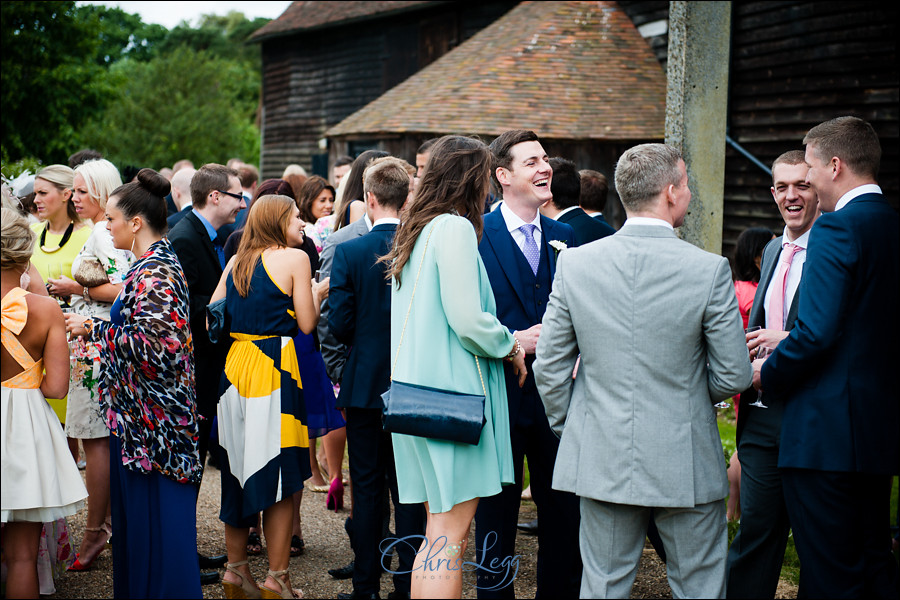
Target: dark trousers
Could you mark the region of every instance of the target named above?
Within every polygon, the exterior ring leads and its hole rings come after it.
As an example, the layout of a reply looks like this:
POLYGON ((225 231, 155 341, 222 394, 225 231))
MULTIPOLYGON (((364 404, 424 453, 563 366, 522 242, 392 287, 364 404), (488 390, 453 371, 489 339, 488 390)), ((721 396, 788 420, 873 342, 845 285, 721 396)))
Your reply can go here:
POLYGON ((537 597, 548 597, 578 598, 580 591, 582 566, 579 545, 580 501, 574 494, 552 490, 551 482, 559 441, 549 426, 543 405, 535 389, 525 394, 515 423, 511 425, 512 452, 516 479, 515 485, 504 486, 500 494, 480 500, 476 514, 476 562, 483 567, 477 569, 478 598, 515 598, 514 586, 506 569, 493 573, 486 569, 492 564, 501 564, 515 556, 515 545, 522 488, 524 456, 528 458, 531 491, 538 515, 537 597))
MULTIPOLYGON (((349 470, 352 483, 353 505, 353 529, 352 544, 355 556, 353 587, 355 594, 366 595, 379 592, 383 559, 385 567, 390 567, 391 540, 383 540, 383 500, 387 484, 393 499, 396 537, 402 539, 408 536, 423 536, 425 529, 425 512, 423 504, 399 504, 396 473, 390 434, 382 430, 382 409, 346 408, 349 470)), ((405 542, 398 542, 393 547, 399 556, 399 565, 393 578, 395 591, 405 594, 410 592, 411 572, 416 552, 421 542, 421 537, 405 542)))
POLYGON ((851 472, 830 472, 805 469, 782 469, 782 481, 795 544, 801 564, 800 589, 804 598, 897 598, 898 566, 891 552, 889 504, 892 478, 888 475, 875 475, 851 472))
POLYGON ((749 411, 738 448, 738 455, 741 466, 741 485, 740 489, 741 517, 740 528, 729 549, 728 560, 727 598, 774 598, 776 591, 790 529, 790 524, 782 486, 782 477, 777 465, 779 450, 780 423, 779 405, 774 404, 769 410, 742 406, 742 411, 749 411))
POLYGON ((202 598, 196 540, 196 489, 193 485, 179 483, 155 471, 144 473, 132 471, 123 466, 119 441, 115 435, 110 435, 110 495, 113 532, 113 585, 115 598, 202 598))

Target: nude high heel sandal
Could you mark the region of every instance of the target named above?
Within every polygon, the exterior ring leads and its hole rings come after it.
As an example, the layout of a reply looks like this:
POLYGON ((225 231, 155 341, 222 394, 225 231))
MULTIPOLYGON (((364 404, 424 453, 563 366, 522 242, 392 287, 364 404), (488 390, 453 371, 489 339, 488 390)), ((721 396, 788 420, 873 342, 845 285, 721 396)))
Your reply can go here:
POLYGON ((235 568, 248 564, 247 560, 226 564, 226 569, 231 572, 237 575, 241 578, 241 585, 237 585, 226 581, 222 582, 224 594, 226 599, 257 599, 261 598, 261 591, 256 582, 248 578, 240 571, 235 568))
POLYGON ((279 599, 294 599, 303 597, 302 591, 298 589, 292 590, 288 585, 281 577, 289 572, 287 570, 275 571, 269 570, 267 576, 276 580, 280 584, 281 589, 280 593, 273 590, 264 584, 260 588, 262 598, 274 600, 279 599))

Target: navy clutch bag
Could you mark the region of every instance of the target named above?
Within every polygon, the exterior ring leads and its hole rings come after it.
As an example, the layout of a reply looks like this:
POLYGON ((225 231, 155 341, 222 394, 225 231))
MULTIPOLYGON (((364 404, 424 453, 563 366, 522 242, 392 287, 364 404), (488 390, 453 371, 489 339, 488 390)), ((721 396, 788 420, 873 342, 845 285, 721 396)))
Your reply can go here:
POLYGON ((230 334, 230 319, 226 310, 226 298, 221 299, 206 306, 207 321, 207 331, 209 340, 215 344, 221 339, 227 338, 230 334))
POLYGON ((389 390, 382 395, 385 407, 383 414, 384 429, 390 432, 477 445, 486 420, 484 416, 485 396, 468 394, 432 388, 424 386, 393 381, 389 390))

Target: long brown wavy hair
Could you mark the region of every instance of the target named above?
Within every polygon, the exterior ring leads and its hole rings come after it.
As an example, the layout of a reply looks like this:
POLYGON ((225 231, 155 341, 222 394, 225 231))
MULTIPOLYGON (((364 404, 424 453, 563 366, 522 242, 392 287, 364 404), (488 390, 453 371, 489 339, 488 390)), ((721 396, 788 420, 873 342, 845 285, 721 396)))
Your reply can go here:
POLYGON ((287 247, 287 231, 293 211, 297 209, 295 201, 286 195, 264 195, 255 200, 248 214, 247 221, 235 258, 232 273, 232 277, 235 288, 242 297, 246 298, 250 292, 250 282, 257 263, 263 251, 268 248, 287 247))
POLYGON ((436 216, 456 212, 465 217, 472 223, 479 241, 483 230, 483 208, 490 186, 491 153, 483 142, 475 138, 463 136, 444 136, 434 144, 418 188, 396 233, 391 252, 382 259, 391 265, 387 276, 396 278, 398 289, 401 284, 401 272, 410 257, 420 233, 436 216))

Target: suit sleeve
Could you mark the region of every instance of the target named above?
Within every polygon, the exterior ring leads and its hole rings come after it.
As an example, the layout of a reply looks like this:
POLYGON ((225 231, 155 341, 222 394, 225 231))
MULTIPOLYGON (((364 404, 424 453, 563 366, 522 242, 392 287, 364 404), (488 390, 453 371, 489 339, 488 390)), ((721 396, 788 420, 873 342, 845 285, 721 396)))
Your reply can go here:
POLYGON ((761 371, 762 390, 780 395, 820 366, 820 357, 829 351, 841 333, 849 306, 851 296, 857 283, 854 278, 859 258, 859 250, 851 231, 843 225, 841 220, 833 215, 820 216, 810 235, 809 248, 800 284, 799 311, 797 320, 788 337, 780 342, 775 351, 765 362, 761 371))
POLYGON ((703 318, 703 333, 706 343, 708 367, 708 388, 711 399, 716 402, 735 395, 749 387, 752 379, 752 368, 747 351, 742 321, 727 259, 721 258, 716 270, 703 318))
MULTIPOLYGON (((331 381, 337 383, 341 382, 344 366, 347 359, 347 347, 338 341, 332 333, 328 325, 331 302, 331 298, 326 298, 321 307, 319 321, 317 327, 317 332, 320 343, 320 350, 326 366, 326 371, 331 381)), ((322 277, 330 277, 336 248, 339 243, 335 243, 335 234, 332 234, 326 241, 320 257, 320 269, 322 277)))
POLYGON ((577 340, 565 292, 564 275, 564 258, 566 251, 560 254, 552 289, 542 323, 542 333, 538 340, 533 368, 535 380, 551 428, 558 437, 562 435, 571 398, 573 382, 572 375, 578 354, 577 340))
POLYGON ((335 250, 331 274, 331 280, 328 301, 328 328, 331 334, 342 344, 351 345, 355 331, 356 305, 352 277, 344 245, 335 250))
MULTIPOLYGON (((484 311, 481 304, 481 291, 477 285, 480 257, 474 231, 470 223, 461 218, 453 218, 435 226, 431 240, 438 271, 442 307, 450 327, 455 332, 464 348, 478 356, 501 358, 507 355, 514 344, 514 338, 507 328, 501 324, 495 315, 484 311)), ((484 280, 484 286, 490 284, 484 280)))

